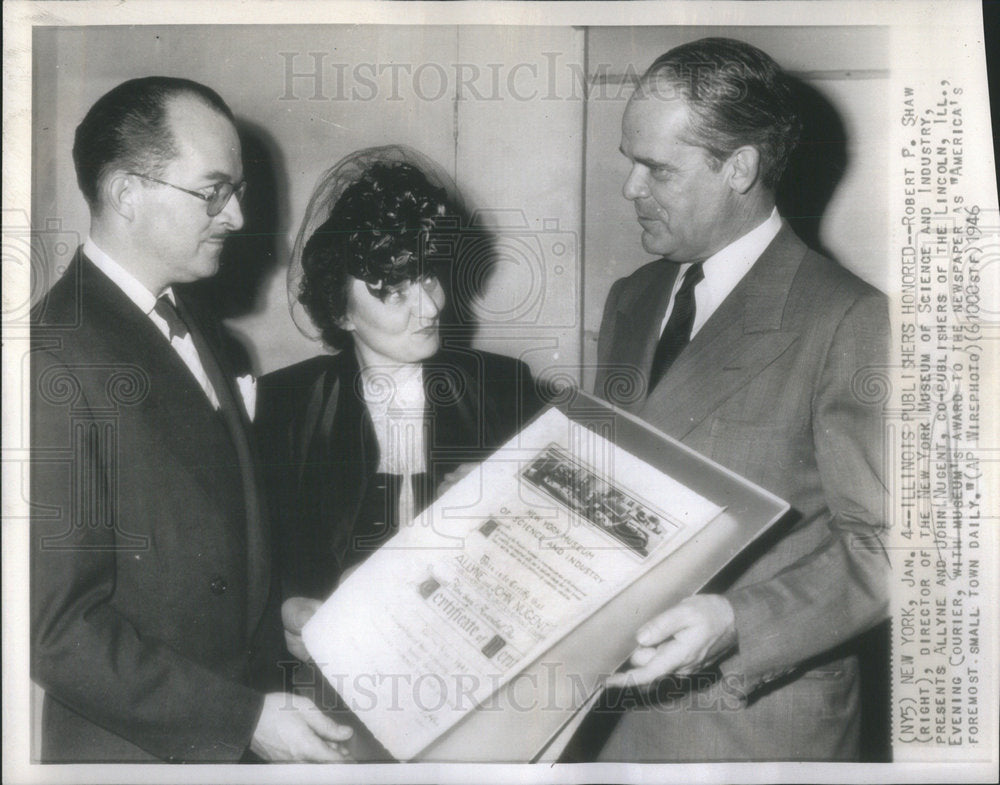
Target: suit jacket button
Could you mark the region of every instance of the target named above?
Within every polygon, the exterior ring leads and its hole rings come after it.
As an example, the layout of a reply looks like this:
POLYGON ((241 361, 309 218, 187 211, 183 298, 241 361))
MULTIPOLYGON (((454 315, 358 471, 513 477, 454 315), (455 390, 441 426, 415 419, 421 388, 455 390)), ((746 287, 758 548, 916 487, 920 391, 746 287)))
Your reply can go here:
POLYGON ((228 587, 227 581, 221 576, 215 576, 210 583, 210 589, 213 594, 218 595, 222 595, 227 591, 228 587))

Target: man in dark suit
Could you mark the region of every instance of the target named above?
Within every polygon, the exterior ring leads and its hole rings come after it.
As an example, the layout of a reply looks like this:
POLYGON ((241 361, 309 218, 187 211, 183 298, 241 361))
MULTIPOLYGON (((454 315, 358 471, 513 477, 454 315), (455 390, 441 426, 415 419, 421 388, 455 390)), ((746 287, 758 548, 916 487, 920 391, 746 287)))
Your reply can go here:
POLYGON ((152 77, 122 83, 95 103, 76 131, 74 153, 78 182, 91 210, 90 236, 65 274, 34 310, 31 368, 32 505, 31 582, 32 678, 45 690, 42 748, 43 761, 236 761, 247 758, 339 761, 342 742, 351 732, 327 719, 308 699, 263 689, 274 682, 281 635, 251 430, 252 385, 231 367, 222 330, 184 295, 180 285, 214 275, 225 237, 243 224, 239 200, 244 188, 240 147, 231 111, 214 91, 188 80, 152 77))
POLYGON ((634 367, 647 394, 620 404, 662 431, 790 502, 793 514, 762 547, 745 555, 714 591, 685 600, 642 625, 628 671, 611 677, 609 686, 631 690, 616 697, 629 706, 600 755, 608 760, 675 760, 854 759, 858 755, 859 667, 850 642, 887 616, 887 560, 880 539, 885 524, 880 410, 864 384, 865 373, 885 367, 889 320, 884 296, 830 260, 808 249, 776 212, 774 191, 797 137, 799 125, 788 78, 767 54, 736 40, 706 39, 672 49, 650 67, 627 106, 622 123, 621 151, 632 164, 623 192, 635 207, 645 250, 662 257, 612 285, 600 330, 597 393, 614 401, 612 366, 634 367))

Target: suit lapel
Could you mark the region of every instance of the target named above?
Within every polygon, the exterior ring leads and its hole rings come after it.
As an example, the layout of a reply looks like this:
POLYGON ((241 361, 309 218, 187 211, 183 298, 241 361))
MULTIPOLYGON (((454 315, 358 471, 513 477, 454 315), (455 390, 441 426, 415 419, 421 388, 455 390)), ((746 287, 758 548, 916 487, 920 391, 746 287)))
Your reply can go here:
POLYGON ((795 333, 781 331, 783 313, 790 286, 806 249, 786 224, 748 273, 709 319, 640 407, 640 416, 676 438, 682 439, 732 395, 756 376, 787 349, 796 339, 795 333))
POLYGON ((96 305, 102 319, 116 327, 108 333, 109 338, 118 342, 120 346, 129 345, 131 354, 143 357, 143 367, 155 372, 163 370, 173 392, 186 401, 192 398, 203 401, 203 410, 212 411, 210 403, 184 362, 171 347, 167 340, 150 319, 125 293, 80 251, 79 257, 82 268, 83 301, 96 305), (200 392, 200 398, 195 394, 200 392))
MULTIPOLYGON (((615 365, 622 365, 634 369, 643 380, 647 379, 660 334, 660 325, 667 306, 679 266, 664 260, 641 291, 633 297, 623 297, 619 303, 616 317, 614 345, 617 351, 612 359, 615 365)), ((634 413, 642 408, 644 400, 641 396, 634 404, 624 406, 634 413)))
POLYGON ((482 369, 474 358, 471 372, 466 371, 455 352, 439 353, 423 364, 423 381, 427 411, 430 417, 430 437, 425 441, 426 465, 433 472, 434 451, 467 447, 470 443, 481 444, 485 436, 481 428, 484 417, 486 402, 482 393, 481 377, 482 369))
POLYGON ((340 544, 338 554, 342 555, 342 549, 349 549, 354 533, 352 528, 368 490, 370 478, 378 471, 378 450, 374 427, 363 396, 360 368, 353 347, 349 346, 338 355, 336 369, 329 373, 325 386, 324 415, 315 434, 316 442, 315 453, 318 465, 333 471, 333 476, 322 477, 319 486, 324 498, 323 508, 327 513, 327 520, 341 522, 332 535, 340 544))
MULTIPOLYGON (((306 471, 311 455, 321 456, 324 462, 330 454, 329 441, 334 431, 334 419, 340 397, 340 376, 327 368, 314 380, 305 399, 304 417, 301 424, 292 436, 293 445, 290 462, 296 469, 295 486, 298 492, 304 492, 306 471)), ((328 487, 328 482, 322 487, 328 487)))
POLYGON ((181 297, 177 296, 178 310, 188 325, 204 369, 218 397, 222 416, 236 452, 243 488, 246 523, 245 538, 248 563, 247 608, 248 636, 252 636, 267 600, 270 576, 269 565, 269 537, 267 516, 262 514, 261 479, 258 475, 258 465, 249 436, 251 426, 247 412, 236 386, 234 373, 206 339, 206 325, 187 305, 181 297))
POLYGON ((81 268, 82 299, 105 324, 113 325, 113 329, 101 330, 101 337, 114 347, 108 353, 136 366, 148 377, 150 389, 144 416, 160 437, 160 443, 177 457, 178 465, 185 467, 203 489, 208 499, 216 497, 215 479, 210 473, 194 469, 204 463, 204 451, 214 437, 226 439, 217 416, 205 394, 184 363, 152 322, 125 293, 81 253, 78 258, 81 268), (196 444, 189 437, 192 432, 200 435, 196 444))
POLYGON ((200 359, 219 400, 220 407, 225 411, 231 411, 235 416, 233 421, 240 424, 239 434, 245 437, 245 432, 252 427, 242 398, 236 386, 235 374, 207 337, 212 330, 196 311, 192 310, 180 293, 175 291, 178 311, 188 325, 200 359))

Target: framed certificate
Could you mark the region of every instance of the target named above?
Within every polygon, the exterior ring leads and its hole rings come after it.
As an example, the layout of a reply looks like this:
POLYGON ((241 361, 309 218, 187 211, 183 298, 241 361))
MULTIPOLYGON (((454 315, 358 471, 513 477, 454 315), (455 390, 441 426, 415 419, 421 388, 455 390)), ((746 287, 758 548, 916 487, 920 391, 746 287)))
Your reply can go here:
POLYGON ((542 414, 402 530, 341 584, 302 633, 314 661, 348 706, 396 759, 426 761, 528 761, 556 755, 575 717, 600 688, 602 678, 617 668, 633 650, 635 630, 648 618, 701 588, 787 511, 787 504, 627 414, 575 390, 542 414))

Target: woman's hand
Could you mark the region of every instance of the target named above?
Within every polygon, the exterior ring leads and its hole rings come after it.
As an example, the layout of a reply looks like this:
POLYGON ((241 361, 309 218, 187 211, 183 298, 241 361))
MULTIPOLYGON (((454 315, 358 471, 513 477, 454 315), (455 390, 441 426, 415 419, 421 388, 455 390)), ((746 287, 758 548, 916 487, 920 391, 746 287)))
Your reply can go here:
POLYGON ((459 482, 478 468, 481 464, 477 462, 469 462, 460 465, 455 469, 445 475, 438 487, 437 494, 439 497, 449 490, 459 482))
POLYGON ((319 600, 303 597, 293 597, 286 600, 282 605, 281 612, 285 638, 287 648, 294 656, 303 661, 308 661, 310 657, 305 647, 301 634, 303 627, 316 612, 323 603, 319 600))

